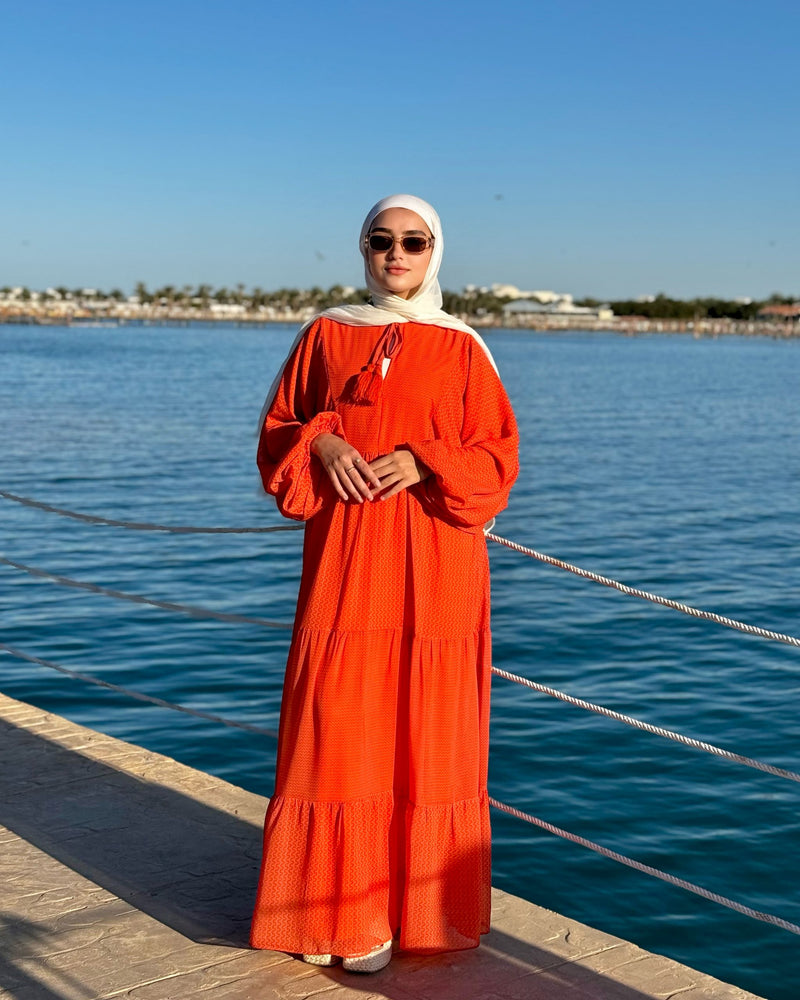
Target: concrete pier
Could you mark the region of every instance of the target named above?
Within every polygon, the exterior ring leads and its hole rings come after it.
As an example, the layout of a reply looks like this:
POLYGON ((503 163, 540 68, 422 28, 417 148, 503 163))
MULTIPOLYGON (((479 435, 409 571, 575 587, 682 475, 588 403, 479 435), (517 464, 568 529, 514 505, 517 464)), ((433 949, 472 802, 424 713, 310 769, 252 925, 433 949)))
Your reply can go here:
POLYGON ((247 934, 257 874, 265 799, 161 756, 0 695, 0 999, 5 1000, 189 1000, 285 1000, 318 996, 331 1000, 664 1000, 758 1000, 754 995, 498 890, 493 890, 493 927, 480 949, 431 957, 397 955, 386 970, 368 977, 309 966, 284 954, 248 949, 247 934))

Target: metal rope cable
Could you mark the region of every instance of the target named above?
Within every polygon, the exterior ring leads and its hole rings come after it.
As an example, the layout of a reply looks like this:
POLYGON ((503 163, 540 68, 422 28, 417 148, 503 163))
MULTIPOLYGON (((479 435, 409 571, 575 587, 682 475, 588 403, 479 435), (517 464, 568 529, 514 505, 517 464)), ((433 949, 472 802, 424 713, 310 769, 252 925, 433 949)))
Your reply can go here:
POLYGON ((750 625, 715 613, 701 610, 671 599, 620 583, 612 579, 581 568, 560 559, 544 554, 490 532, 485 536, 497 543, 556 567, 561 568, 584 578, 597 582, 631 596, 635 596, 682 612, 690 616, 714 622, 753 635, 778 641, 800 647, 800 638, 750 625))
POLYGON ((219 612, 204 608, 151 599, 143 596, 98 586, 94 584, 58 575, 0 556, 0 564, 6 565, 34 576, 52 581, 60 585, 84 590, 101 595, 155 607, 166 610, 180 612, 201 619, 210 619, 228 622, 252 624, 278 629, 293 629, 293 624, 229 613, 219 612))
POLYGON ((774 766, 715 746, 664 728, 644 722, 610 709, 564 693, 558 690, 493 666, 492 673, 505 679, 515 682, 573 705, 619 721, 636 728, 747 766, 780 777, 800 783, 800 773, 774 766))
POLYGON ((0 497, 23 505, 92 524, 125 528, 131 530, 148 531, 158 531, 181 534, 208 534, 225 533, 229 534, 266 533, 304 529, 304 524, 297 524, 257 527, 218 527, 172 526, 153 523, 124 521, 80 513, 60 508, 8 492, 0 490, 0 497))
MULTIPOLYGON (((752 908, 604 847, 490 797, 489 802, 493 807, 609 858, 758 920, 800 935, 800 926, 775 916, 752 908)), ((708 612, 624 584, 506 539, 491 532, 485 532, 487 538, 513 550, 628 594, 750 634, 800 647, 800 638, 749 625, 712 612, 708 612)), ((495 667, 491 667, 494 674, 587 710, 612 718, 634 727, 789 780, 800 782, 800 774, 755 760, 635 719, 495 667)), ((275 731, 182 706, 75 671, 0 643, 0 650, 33 663, 53 669, 72 678, 109 689, 136 699, 227 726, 277 738, 275 731)), ((292 628, 291 624, 210 611, 205 609, 154 600, 62 577, 0 557, 0 562, 29 573, 65 585, 170 610, 180 611, 196 617, 257 624, 280 628, 292 628)), ((153 530, 180 533, 264 533, 283 530, 302 530, 303 525, 233 528, 170 526, 138 522, 126 522, 68 511, 0 490, 0 497, 33 507, 90 523, 123 527, 134 530, 153 530)))
POLYGON ((277 731, 229 719, 199 710, 193 709, 111 683, 90 675, 71 670, 47 660, 27 654, 4 643, 0 643, 0 650, 29 662, 55 670, 72 678, 105 688, 142 701, 231 727, 278 739, 277 731))
POLYGON ((508 805, 489 796, 489 801, 492 806, 517 818, 537 826, 553 834, 592 850, 606 857, 693 893, 757 920, 771 924, 800 936, 800 926, 773 915, 752 908, 690 882, 634 860, 617 852, 604 847, 508 805))
MULTIPOLYGON (((647 865, 574 834, 499 801, 489 796, 488 802, 494 807, 524 821, 528 822, 564 839, 579 844, 615 861, 679 887, 750 917, 776 926, 796 934, 800 934, 800 926, 773 915, 762 912, 647 865)), ((0 650, 32 663, 53 669, 72 678, 103 687, 139 700, 227 726, 277 738, 278 734, 273 730, 260 727, 197 710, 125 688, 86 674, 71 670, 38 657, 32 656, 1 642, 0 650)))
MULTIPOLYGON (((693 617, 714 622, 749 634, 800 647, 800 638, 750 625, 715 613, 706 611, 627 585, 525 546, 490 532, 485 532, 486 538, 525 555, 627 594, 676 610, 693 617)), ((290 530, 303 530, 304 524, 235 528, 219 527, 170 526, 143 522, 128 522, 74 512, 0 490, 0 497, 31 507, 94 524, 123 527, 133 530, 150 530, 177 533, 265 533, 290 530)))
MULTIPOLYGON (((782 778, 800 783, 800 774, 729 751, 664 728, 649 724, 615 711, 575 697, 547 686, 493 666, 491 672, 501 677, 576 706, 616 720, 639 729, 782 778)), ((197 618, 260 625, 268 627, 289 630, 293 628, 292 623, 283 623, 170 602, 159 601, 136 595, 61 576, 0 556, 0 563, 61 585, 180 613, 184 613, 197 618)))

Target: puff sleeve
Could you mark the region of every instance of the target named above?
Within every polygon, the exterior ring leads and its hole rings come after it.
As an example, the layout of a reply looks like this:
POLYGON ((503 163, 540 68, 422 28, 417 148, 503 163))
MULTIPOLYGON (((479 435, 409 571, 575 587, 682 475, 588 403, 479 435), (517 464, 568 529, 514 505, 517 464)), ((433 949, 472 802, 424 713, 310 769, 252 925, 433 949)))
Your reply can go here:
POLYGON ((311 454, 310 447, 316 435, 327 432, 343 436, 341 417, 334 411, 328 384, 323 347, 318 323, 311 326, 303 337, 284 368, 275 397, 267 413, 260 435, 257 453, 257 462, 265 491, 275 497, 279 509, 285 517, 306 521, 326 505, 336 501, 337 496, 323 467, 311 454))
POLYGON ((477 529, 507 506, 508 495, 518 473, 518 431, 514 415, 504 387, 485 352, 472 338, 467 349, 462 422, 458 440, 437 439, 418 442, 409 442, 405 445, 433 473, 415 488, 424 506, 432 513, 456 527, 477 529))

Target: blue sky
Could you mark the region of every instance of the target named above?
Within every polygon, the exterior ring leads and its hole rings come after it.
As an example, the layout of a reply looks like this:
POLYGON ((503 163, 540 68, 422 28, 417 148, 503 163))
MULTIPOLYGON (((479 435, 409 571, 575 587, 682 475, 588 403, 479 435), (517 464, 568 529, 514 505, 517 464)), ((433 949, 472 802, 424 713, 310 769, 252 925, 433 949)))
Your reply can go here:
POLYGON ((363 283, 355 239, 365 210, 382 195, 406 190, 432 201, 443 219, 446 247, 441 279, 444 288, 499 282, 608 298, 664 291, 675 296, 800 294, 800 62, 797 55, 800 3, 763 0, 497 2, 309 3, 163 0, 7 3, 0 0, 5 33, 0 74, 0 177, 4 194, 0 225, 0 284, 133 289, 134 283, 311 287, 363 283))

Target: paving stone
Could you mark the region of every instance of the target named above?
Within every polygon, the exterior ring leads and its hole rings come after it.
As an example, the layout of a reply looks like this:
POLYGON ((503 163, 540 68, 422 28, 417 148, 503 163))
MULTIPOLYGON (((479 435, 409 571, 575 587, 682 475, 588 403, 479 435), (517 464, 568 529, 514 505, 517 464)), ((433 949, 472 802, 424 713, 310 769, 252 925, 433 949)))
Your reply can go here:
POLYGON ((386 969, 370 977, 347 973, 339 966, 320 970, 284 954, 249 949, 247 937, 260 856, 265 799, 176 762, 0 695, 0 958, 0 1000, 307 1000, 630 1000, 760 1000, 742 990, 495 889, 492 930, 479 949, 428 957, 397 954, 386 969))

